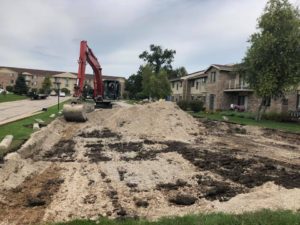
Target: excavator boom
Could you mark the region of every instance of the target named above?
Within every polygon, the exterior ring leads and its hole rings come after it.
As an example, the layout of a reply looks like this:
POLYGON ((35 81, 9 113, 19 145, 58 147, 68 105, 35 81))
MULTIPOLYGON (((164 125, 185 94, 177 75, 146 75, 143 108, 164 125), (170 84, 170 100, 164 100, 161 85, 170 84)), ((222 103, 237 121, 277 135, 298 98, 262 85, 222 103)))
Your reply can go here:
POLYGON ((85 70, 86 72, 86 66, 87 62, 92 68, 94 73, 94 87, 93 98, 97 105, 95 106, 108 108, 107 107, 111 106, 110 101, 104 101, 104 88, 102 76, 102 69, 99 62, 97 58, 87 44, 87 41, 81 41, 80 46, 80 54, 78 62, 79 65, 78 70, 78 75, 76 84, 74 88, 74 94, 75 100, 70 104, 64 104, 63 114, 66 120, 68 121, 83 122, 87 120, 86 112, 91 110, 91 104, 88 108, 87 105, 88 104, 80 103, 83 98, 83 94, 85 83, 86 75, 85 70))

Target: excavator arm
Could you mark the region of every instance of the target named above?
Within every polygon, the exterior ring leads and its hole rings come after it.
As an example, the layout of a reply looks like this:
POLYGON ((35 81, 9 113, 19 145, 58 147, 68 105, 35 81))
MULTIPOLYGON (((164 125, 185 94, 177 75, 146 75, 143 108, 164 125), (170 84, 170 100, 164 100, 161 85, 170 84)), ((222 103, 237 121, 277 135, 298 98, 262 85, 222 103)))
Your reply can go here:
POLYGON ((74 89, 74 95, 75 99, 72 102, 72 104, 65 104, 63 110, 63 114, 66 120, 69 121, 80 122, 84 122, 88 119, 86 113, 93 110, 96 107, 107 108, 111 108, 111 101, 104 101, 104 87, 102 77, 102 69, 98 60, 91 49, 87 46, 87 41, 81 41, 80 46, 80 54, 78 62, 79 64, 77 81, 74 89), (86 104, 81 101, 83 93, 85 82, 86 76, 85 72, 87 63, 92 67, 94 74, 94 87, 93 98, 95 102, 95 106, 90 104, 86 104))
POLYGON ((88 47, 87 42, 88 41, 81 41, 80 46, 80 54, 78 62, 79 63, 78 74, 77 83, 75 89, 75 97, 76 97, 80 98, 82 95, 84 87, 85 81, 85 74, 86 66, 87 62, 92 68, 94 73, 94 90, 93 97, 96 102, 102 101, 104 93, 103 86, 102 73, 102 69, 100 64, 97 58, 94 54, 92 50, 88 47))

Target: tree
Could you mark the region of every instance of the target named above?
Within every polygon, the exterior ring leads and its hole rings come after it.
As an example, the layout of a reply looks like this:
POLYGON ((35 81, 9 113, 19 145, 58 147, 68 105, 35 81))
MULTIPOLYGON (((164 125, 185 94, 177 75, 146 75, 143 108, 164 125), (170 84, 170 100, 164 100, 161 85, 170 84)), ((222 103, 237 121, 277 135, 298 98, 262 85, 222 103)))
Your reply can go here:
POLYGON ((171 93, 171 89, 170 84, 168 80, 168 76, 166 71, 164 70, 160 70, 158 74, 155 74, 151 65, 146 65, 146 66, 142 68, 142 72, 143 82, 142 80, 143 93, 149 97, 150 98, 164 98, 170 95, 171 93))
POLYGON ((132 98, 138 98, 138 97, 142 91, 142 82, 143 78, 142 76, 142 72, 141 72, 143 67, 141 66, 140 65, 139 72, 138 70, 137 74, 133 74, 126 80, 125 85, 125 90, 128 91, 129 96, 127 97, 132 98))
POLYGON ((152 67, 153 67, 155 74, 158 74, 160 70, 161 69, 165 69, 163 70, 168 71, 172 70, 172 66, 171 63, 173 62, 174 56, 176 53, 176 51, 167 49, 163 50, 162 47, 157 45, 151 44, 150 47, 150 53, 146 51, 139 55, 139 58, 143 59, 144 61, 152 67))
POLYGON ((185 67, 180 67, 174 70, 170 70, 172 71, 168 72, 168 77, 169 79, 176 78, 188 75, 187 71, 186 71, 185 67))
POLYGON ((19 74, 16 80, 16 82, 14 86, 14 93, 19 94, 17 95, 27 94, 28 91, 28 87, 25 80, 25 77, 20 74, 19 74))
POLYGON ((298 9, 294 7, 286 0, 269 0, 264 10, 263 14, 258 21, 258 31, 249 38, 250 46, 241 65, 240 73, 245 76, 246 81, 250 84, 250 87, 254 89, 257 96, 261 97, 261 102, 258 110, 256 119, 260 120, 263 113, 265 112, 267 105, 271 98, 275 99, 283 97, 289 91, 294 87, 299 84, 300 80, 300 14, 298 9))
POLYGON ((51 92, 51 88, 52 84, 51 80, 49 76, 45 77, 42 84, 42 88, 40 90, 41 93, 49 94, 51 92))

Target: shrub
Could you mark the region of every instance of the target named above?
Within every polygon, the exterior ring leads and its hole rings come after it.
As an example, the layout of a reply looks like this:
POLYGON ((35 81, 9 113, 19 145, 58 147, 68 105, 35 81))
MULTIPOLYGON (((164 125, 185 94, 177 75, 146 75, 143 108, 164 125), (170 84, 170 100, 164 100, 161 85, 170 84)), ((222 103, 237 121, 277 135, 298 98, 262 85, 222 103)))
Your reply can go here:
POLYGON ((177 103, 177 104, 181 109, 186 111, 189 107, 189 101, 185 100, 179 100, 177 103))
POLYGON ((266 120, 270 120, 280 122, 288 122, 292 121, 292 119, 288 112, 284 113, 270 112, 266 113, 261 117, 266 120))
POLYGON ((66 88, 62 88, 60 91, 65 93, 66 95, 70 95, 70 90, 66 88))
POLYGON ((192 101, 191 101, 189 105, 191 110, 194 112, 198 112, 203 110, 203 102, 198 100, 194 100, 192 101))
MULTIPOLYGON (((140 100, 148 98, 149 97, 142 92, 140 92, 136 94, 135 99, 140 100)), ((129 97, 131 98, 130 95, 129 97)))
POLYGON ((14 89, 13 86, 6 86, 6 90, 9 92, 13 92, 14 89))

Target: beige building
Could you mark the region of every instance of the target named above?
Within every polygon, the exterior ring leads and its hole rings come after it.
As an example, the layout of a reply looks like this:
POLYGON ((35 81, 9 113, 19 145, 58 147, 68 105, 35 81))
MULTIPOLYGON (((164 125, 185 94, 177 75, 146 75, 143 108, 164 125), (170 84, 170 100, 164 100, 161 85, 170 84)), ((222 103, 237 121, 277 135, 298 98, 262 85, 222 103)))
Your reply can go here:
MULTIPOLYGON (((50 77, 52 84, 52 90, 57 88, 55 84, 56 82, 60 82, 60 88, 67 88, 72 94, 74 91, 74 86, 77 81, 77 74, 72 72, 52 71, 31 69, 10 67, 0 67, 0 87, 4 88, 4 89, 8 86, 14 86, 18 75, 24 76, 26 81, 27 86, 31 89, 33 88, 40 89, 45 78, 46 77, 50 77)), ((124 93, 125 87, 125 78, 117 76, 109 76, 103 75, 104 86, 111 82, 115 82, 119 84, 119 89, 120 95, 122 98, 124 93)), ((91 74, 86 74, 86 83, 90 85, 93 89, 94 85, 94 76, 91 74)))
MULTIPOLYGON (((231 104, 242 106, 249 111, 256 111, 260 103, 260 99, 254 94, 254 90, 250 89, 248 84, 234 71, 234 65, 223 65, 213 64, 205 70, 196 72, 183 77, 170 80, 171 83, 172 93, 171 99, 174 101, 199 99, 203 101, 207 110, 229 110, 231 104)), ((269 104, 268 111, 273 111, 280 112, 300 110, 300 85, 299 88, 287 94, 285 99, 270 100, 269 104)))

